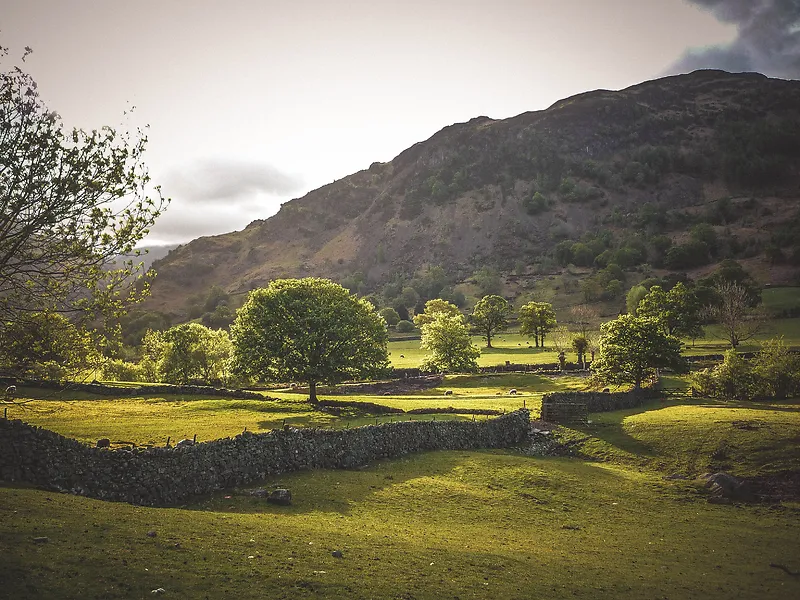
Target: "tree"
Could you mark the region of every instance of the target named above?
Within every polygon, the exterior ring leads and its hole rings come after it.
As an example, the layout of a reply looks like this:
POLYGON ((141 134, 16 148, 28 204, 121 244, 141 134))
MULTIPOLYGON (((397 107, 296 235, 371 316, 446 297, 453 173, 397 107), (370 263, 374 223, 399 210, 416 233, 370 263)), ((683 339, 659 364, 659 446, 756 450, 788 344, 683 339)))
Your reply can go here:
POLYGON ((214 330, 197 323, 185 323, 161 332, 152 333, 147 341, 150 357, 156 364, 156 371, 160 381, 172 383, 185 384, 194 379, 202 379, 207 382, 219 381, 227 382, 229 378, 229 370, 228 365, 232 350, 231 342, 228 333, 224 330, 214 330))
POLYGON ((628 292, 626 296, 626 307, 628 314, 636 316, 640 302, 648 293, 647 288, 641 285, 634 285, 628 292))
POLYGON ((483 295, 496 295, 501 291, 502 285, 502 281, 498 272, 492 268, 484 267, 475 272, 473 276, 476 284, 483 295))
POLYGON ((436 299, 428 300, 425 305, 424 312, 414 316, 413 320, 415 325, 420 328, 425 324, 429 323, 439 314, 445 314, 451 316, 461 316, 461 312, 456 305, 438 298, 436 299))
POLYGON ((589 346, 589 342, 587 338, 581 335, 572 339, 572 346, 575 351, 577 355, 577 361, 579 365, 580 363, 585 370, 586 367, 586 352, 589 346))
POLYGON ((631 315, 622 315, 614 320, 601 325, 601 337, 599 343, 599 355, 592 364, 592 368, 601 380, 615 384, 632 383, 637 390, 646 378, 653 375, 661 368, 670 368, 677 372, 685 372, 689 369, 685 358, 681 356, 682 343, 677 338, 665 334, 657 321, 647 317, 635 317, 631 315))
POLYGON ((410 333, 414 331, 414 326, 412 322, 408 320, 402 319, 396 323, 396 331, 399 333, 410 333))
POLYGON ((387 325, 391 326, 395 326, 400 321, 400 317, 398 313, 395 309, 390 307, 386 307, 379 312, 380 316, 386 321, 387 325))
POLYGON ((545 335, 555 327, 557 323, 555 313, 550 303, 533 301, 523 305, 519 310, 519 321, 521 326, 520 333, 527 336, 533 336, 535 340, 535 346, 544 348, 544 343, 545 335))
POLYGON ((388 335, 385 321, 375 312, 371 304, 350 294, 341 286, 326 279, 304 278, 272 281, 267 287, 252 291, 231 328, 234 371, 267 380, 302 381, 308 384, 310 401, 317 402, 316 387, 319 382, 334 384, 345 380, 378 376, 384 373, 389 367, 387 348, 388 335))
POLYGON ((706 312, 710 317, 721 325, 726 338, 734 350, 741 342, 752 338, 762 329, 764 322, 763 317, 751 309, 751 298, 748 289, 739 283, 724 281, 715 284, 713 289, 718 301, 706 307, 706 312))
POLYGON ((638 306, 636 314, 643 317, 650 317, 657 320, 666 334, 681 337, 696 338, 702 334, 702 330, 699 304, 695 296, 683 283, 679 282, 666 293, 659 285, 652 286, 647 294, 643 297, 638 306))
POLYGON ((473 345, 466 325, 463 316, 450 314, 445 312, 436 312, 432 318, 421 326, 422 332, 421 348, 430 352, 422 361, 421 368, 426 371, 445 372, 473 372, 477 370, 477 359, 480 355, 480 350, 473 345))
POLYGON ((581 337, 587 337, 592 327, 592 323, 596 321, 599 317, 599 311, 595 307, 585 304, 581 304, 572 307, 570 311, 581 337))
POLYGON ((492 337, 495 333, 506 329, 508 325, 508 317, 511 311, 511 307, 505 299, 496 295, 487 295, 477 302, 470 317, 470 321, 476 331, 480 333, 487 342, 487 348, 491 348, 491 341, 492 337))
POLYGON ((0 370, 11 377, 32 377, 46 379, 59 379, 76 376, 82 371, 97 364, 98 356, 89 333, 72 323, 64 316, 58 313, 32 313, 20 315, 16 320, 4 323, 0 331, 0 370))
MULTIPOLYGON (((156 200, 147 195, 150 179, 142 160, 147 138, 140 129, 133 135, 105 127, 97 131, 65 130, 57 113, 48 109, 40 98, 36 82, 19 67, 0 73, 0 322, 11 325, 30 312, 69 313, 74 319, 89 323, 99 315, 117 319, 126 303, 141 298, 147 286, 132 286, 138 269, 131 258, 136 243, 144 237, 166 204, 156 186, 156 200)), ((9 54, 6 48, 0 48, 0 60, 9 54)))

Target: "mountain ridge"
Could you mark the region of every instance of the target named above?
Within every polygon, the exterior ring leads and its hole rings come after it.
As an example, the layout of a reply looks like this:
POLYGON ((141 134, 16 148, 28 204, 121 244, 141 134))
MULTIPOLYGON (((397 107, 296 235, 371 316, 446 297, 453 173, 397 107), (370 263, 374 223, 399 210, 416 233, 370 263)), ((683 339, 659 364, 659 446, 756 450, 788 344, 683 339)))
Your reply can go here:
MULTIPOLYGON (((425 265, 440 265, 460 279, 486 264, 507 272, 520 263, 532 265, 554 260, 555 245, 603 230, 624 236, 635 233, 631 226, 645 205, 675 221, 723 199, 751 197, 790 220, 797 217, 800 145, 793 134, 800 133, 800 82, 767 78, 759 74, 706 70, 642 82, 619 91, 593 90, 559 100, 545 109, 497 120, 482 116, 448 126, 403 151, 390 161, 373 165, 283 204, 273 217, 253 221, 241 231, 195 239, 155 263, 157 275, 148 308, 180 314, 185 297, 217 285, 232 293, 243 293, 276 277, 316 275, 339 279, 358 271, 373 288, 399 273, 410 275, 425 265)), ((715 226, 744 231, 747 221, 762 245, 770 240, 769 215, 750 216, 715 226)), ((661 232, 680 243, 686 233, 676 226, 661 232)))

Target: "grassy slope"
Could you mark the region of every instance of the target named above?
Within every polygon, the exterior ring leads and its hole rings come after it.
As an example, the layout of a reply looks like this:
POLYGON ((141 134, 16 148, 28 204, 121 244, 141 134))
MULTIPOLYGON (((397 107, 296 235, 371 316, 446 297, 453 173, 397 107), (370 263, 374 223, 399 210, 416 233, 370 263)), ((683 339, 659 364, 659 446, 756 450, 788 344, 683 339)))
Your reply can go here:
MULTIPOLYGON (((5 558, 0 587, 9 597, 142 598, 163 586, 170 597, 487 598, 571 597, 586 598, 787 598, 800 596, 800 581, 768 565, 775 562, 800 571, 799 505, 721 507, 708 504, 695 482, 663 480, 666 473, 696 474, 716 465, 742 475, 800 469, 800 404, 750 405, 672 401, 643 409, 592 416, 591 426, 562 434, 591 460, 531 458, 513 451, 437 452, 377 463, 364 470, 296 473, 273 478, 263 485, 290 487, 295 499, 292 507, 278 508, 246 495, 222 493, 180 509, 150 509, 8 486, 0 486, 0 551, 5 558), (48 544, 34 544, 35 536, 48 536, 48 544), (341 560, 330 555, 336 548, 345 554, 341 560)), ((112 403, 141 402, 142 415, 168 410, 179 429, 194 417, 191 406, 217 406, 211 413, 220 428, 231 416, 244 415, 238 401, 203 400, 173 403, 114 400, 86 402, 79 408, 58 411, 64 428, 77 428, 90 407, 106 405, 87 419, 124 428, 125 416, 107 410, 112 403)), ((489 404, 499 398, 490 394, 512 386, 533 391, 550 386, 579 386, 580 381, 549 381, 535 376, 452 377, 442 385, 458 393, 457 400, 489 404)), ((359 397, 383 404, 403 398, 359 397)), ((423 394, 404 401, 434 401, 423 394)), ((678 378, 666 381, 671 388, 683 385, 678 378)), ((276 408, 302 405, 283 401, 276 408)))
POLYGON ((5 558, 0 581, 8 597, 111 598, 142 598, 162 586, 171 597, 325 598, 521 598, 544 597, 617 598, 788 598, 800 593, 800 583, 768 565, 774 561, 797 568, 800 558, 795 535, 800 518, 796 511, 751 507, 737 508, 708 505, 690 485, 612 466, 565 459, 540 459, 500 452, 438 452, 377 464, 364 471, 297 473, 267 483, 289 486, 296 500, 290 508, 276 508, 246 496, 215 497, 187 509, 148 509, 17 488, 0 488, 0 511, 7 516, 0 524, 0 550, 5 558), (48 544, 33 544, 34 536, 49 536, 48 544), (342 560, 330 556, 336 548, 344 553, 342 560))

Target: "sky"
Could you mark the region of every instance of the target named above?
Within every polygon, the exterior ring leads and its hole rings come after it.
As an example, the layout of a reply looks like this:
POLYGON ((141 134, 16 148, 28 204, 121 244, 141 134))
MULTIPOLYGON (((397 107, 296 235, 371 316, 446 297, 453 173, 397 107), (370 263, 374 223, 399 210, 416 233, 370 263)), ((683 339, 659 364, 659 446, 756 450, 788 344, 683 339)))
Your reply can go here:
POLYGON ((0 43, 11 51, 2 68, 19 64, 36 78, 42 98, 69 128, 130 127, 149 125, 146 161, 152 178, 173 201, 146 241, 151 244, 184 242, 194 238, 241 229, 253 220, 271 217, 282 203, 380 161, 384 162, 448 125, 483 115, 498 119, 545 108, 561 98, 593 89, 620 89, 652 78, 704 68, 760 72, 773 76, 800 80, 800 0, 789 0, 179 0, 0 0, 0 43), (26 45, 34 49, 23 65, 19 60, 26 45), (131 105, 136 107, 131 116, 122 116, 131 105))

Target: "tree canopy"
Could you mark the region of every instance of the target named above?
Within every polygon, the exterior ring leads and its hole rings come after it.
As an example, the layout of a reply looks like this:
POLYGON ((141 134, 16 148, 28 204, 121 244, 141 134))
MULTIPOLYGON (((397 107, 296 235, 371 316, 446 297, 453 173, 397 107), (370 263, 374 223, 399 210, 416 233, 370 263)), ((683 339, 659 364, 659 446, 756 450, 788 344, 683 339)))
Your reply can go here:
POLYGON ((648 317, 635 317, 631 315, 622 315, 616 319, 601 325, 601 335, 599 343, 599 355, 592 364, 592 369, 604 382, 620 384, 631 383, 638 389, 645 380, 661 368, 670 368, 677 372, 685 372, 689 369, 685 358, 681 356, 682 343, 677 338, 666 334, 655 319, 648 317))
POLYGON ((432 317, 421 326, 422 334, 421 348, 430 352, 423 359, 421 367, 425 371, 448 372, 473 372, 477 370, 477 359, 480 355, 480 350, 472 344, 469 332, 462 315, 455 315, 444 312, 435 312, 432 317))
POLYGON ((375 311, 372 304, 351 294, 343 287, 327 279, 306 278, 274 280, 267 287, 252 291, 231 327, 231 337, 233 344, 233 366, 236 372, 266 380, 281 381, 299 381, 308 383, 311 401, 317 401, 316 386, 321 382, 332 384, 346 380, 378 376, 388 368, 387 342, 388 336, 386 323, 375 311))
POLYGON ((180 384, 187 383, 194 379, 201 379, 208 383, 219 381, 226 384, 230 378, 229 361, 232 351, 232 346, 227 330, 214 330, 198 323, 185 323, 170 328, 163 332, 153 331, 148 332, 146 346, 147 357, 154 362, 156 378, 160 381, 180 384))
POLYGON ((519 312, 520 331, 521 335, 534 336, 536 347, 544 346, 545 335, 553 329, 557 324, 555 313, 551 304, 544 302, 530 302, 520 307, 519 312))
MULTIPOLYGON (((148 195, 150 179, 142 160, 147 138, 141 130, 131 134, 107 127, 89 132, 78 129, 66 131, 58 114, 44 105, 33 78, 17 67, 0 72, 0 321, 10 324, 29 312, 64 313, 88 321, 100 314, 117 317, 125 303, 138 298, 142 290, 134 291, 132 274, 139 268, 131 260, 136 243, 144 237, 166 204, 155 187, 155 199, 148 195)), ((0 62, 8 56, 8 50, 0 47, 0 62)))
POLYGON ((445 314, 451 316, 456 316, 460 317, 461 313, 457 306, 445 300, 439 298, 426 301, 424 312, 414 316, 413 320, 415 325, 420 328, 424 325, 431 322, 439 314, 445 314))
POLYGON ((97 364, 98 356, 90 334, 70 321, 64 316, 58 313, 32 313, 21 315, 17 320, 4 323, 0 330, 0 374, 16 377, 30 377, 48 379, 59 379, 70 376, 75 376, 86 369, 97 364))
POLYGON ((511 307, 505 299, 496 295, 487 295, 477 302, 470 317, 470 321, 476 331, 482 335, 487 343, 487 348, 492 348, 491 339, 495 333, 506 329, 508 325, 508 318, 511 311, 511 307))
POLYGON ((636 316, 653 318, 658 322, 666 334, 681 337, 696 338, 702 334, 700 306, 694 294, 680 281, 666 293, 659 285, 652 286, 649 291, 640 301, 636 309, 636 316))

